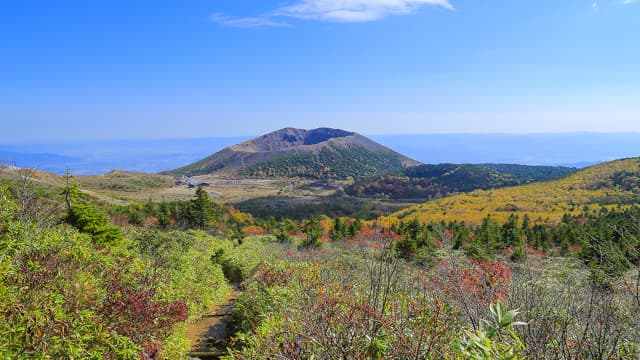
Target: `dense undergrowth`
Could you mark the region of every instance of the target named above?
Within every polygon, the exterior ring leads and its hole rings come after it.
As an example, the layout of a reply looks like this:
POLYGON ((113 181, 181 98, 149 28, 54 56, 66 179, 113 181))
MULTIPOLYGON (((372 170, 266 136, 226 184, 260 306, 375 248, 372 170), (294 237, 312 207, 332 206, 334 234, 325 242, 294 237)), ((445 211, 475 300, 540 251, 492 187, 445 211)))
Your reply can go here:
POLYGON ((173 358, 184 352, 187 345, 180 336, 181 327, 176 325, 202 313, 225 295, 227 288, 220 266, 209 261, 218 241, 196 233, 161 237, 174 239, 174 246, 166 246, 160 258, 142 249, 132 240, 123 240, 120 244, 104 247, 95 245, 87 236, 67 227, 56 229, 37 230, 23 224, 9 222, 2 236, 1 245, 3 256, 0 263, 3 281, 1 285, 0 302, 5 319, 0 330, 0 351, 6 359, 49 358, 112 358, 116 359, 137 358, 142 349, 150 353, 160 350, 164 357, 173 358))
POLYGON ((0 193, 0 311, 4 318, 0 325, 0 357, 5 359, 139 359, 142 353, 156 354, 156 358, 180 359, 189 346, 183 335, 185 321, 195 318, 223 299, 229 289, 222 270, 222 260, 216 255, 232 252, 232 241, 218 239, 198 230, 162 232, 131 227, 124 229, 106 224, 106 216, 89 204, 74 204, 73 222, 77 227, 58 222, 54 217, 48 226, 37 225, 27 219, 16 219, 20 212, 5 187, 0 193))
POLYGON ((394 249, 394 239, 379 233, 366 233, 344 243, 326 244, 320 248, 290 248, 279 261, 260 264, 244 284, 245 291, 240 298, 234 312, 234 323, 238 332, 235 338, 236 349, 229 354, 228 359, 302 358, 335 359, 391 358, 396 359, 510 359, 533 358, 590 359, 637 358, 640 325, 637 283, 624 278, 610 278, 607 286, 593 278, 593 271, 580 260, 560 257, 529 256, 524 262, 512 263, 506 260, 472 260, 446 243, 432 266, 419 266, 398 257, 394 249))
POLYGON ((225 298, 231 282, 240 282, 243 291, 233 311, 234 334, 228 359, 314 359, 510 359, 535 358, 588 359, 634 359, 639 355, 640 315, 640 209, 631 207, 593 209, 588 206, 555 222, 538 221, 513 213, 505 219, 487 216, 478 225, 456 221, 427 223, 414 216, 391 222, 367 222, 346 218, 310 217, 299 223, 292 220, 258 219, 229 207, 212 203, 200 187, 194 200, 107 206, 67 185, 63 195, 43 192, 31 185, 11 183, 0 188, 0 315, 0 359, 183 359, 189 346, 184 334, 185 324, 199 317, 225 298))

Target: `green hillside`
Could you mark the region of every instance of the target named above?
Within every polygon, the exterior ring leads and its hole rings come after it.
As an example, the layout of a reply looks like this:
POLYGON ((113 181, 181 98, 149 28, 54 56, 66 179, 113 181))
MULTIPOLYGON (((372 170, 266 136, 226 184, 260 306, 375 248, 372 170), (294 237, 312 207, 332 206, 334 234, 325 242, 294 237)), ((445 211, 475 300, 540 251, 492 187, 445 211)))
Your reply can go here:
POLYGON ((302 177, 320 179, 343 179, 350 176, 356 178, 371 176, 385 172, 396 171, 403 169, 402 161, 396 154, 390 151, 370 151, 359 145, 351 144, 343 146, 337 146, 333 145, 324 147, 317 153, 300 153, 276 157, 270 160, 259 162, 241 171, 240 175, 255 177, 302 177))
POLYGON ((381 197, 395 199, 430 199, 443 197, 457 193, 500 188, 560 178, 575 171, 575 169, 566 167, 532 166, 505 164, 438 164, 436 165, 423 165, 404 169, 399 175, 387 174, 360 180, 345 189, 348 194, 356 196, 381 197))
POLYGON ((627 204, 636 204, 640 202, 640 158, 630 158, 596 165, 576 172, 561 179, 493 190, 480 190, 443 198, 407 208, 384 219, 384 221, 395 221, 409 217, 416 217, 422 221, 458 220, 478 224, 488 215, 498 220, 505 220, 513 213, 527 214, 532 219, 548 220, 553 222, 557 221, 566 213, 579 213, 586 206, 615 206, 627 204))
POLYGON ((311 130, 284 128, 224 149, 196 162, 165 173, 173 175, 201 175, 208 174, 231 177, 300 177, 318 179, 339 179, 367 177, 387 172, 396 172, 408 167, 420 165, 420 163, 381 145, 359 134, 338 129, 321 128, 311 130))

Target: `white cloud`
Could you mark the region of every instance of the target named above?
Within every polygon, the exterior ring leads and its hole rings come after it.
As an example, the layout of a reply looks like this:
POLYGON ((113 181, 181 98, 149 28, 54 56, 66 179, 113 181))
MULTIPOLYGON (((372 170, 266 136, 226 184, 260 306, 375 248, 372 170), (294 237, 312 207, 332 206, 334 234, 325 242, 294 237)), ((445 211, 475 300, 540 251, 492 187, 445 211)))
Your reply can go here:
POLYGON ((633 3, 636 1, 634 0, 624 0, 623 3, 624 5, 628 5, 633 3))
POLYGON ((592 1, 592 11, 597 12, 599 11, 599 7, 598 3, 594 1, 593 3, 592 1))
POLYGON ((208 18, 212 21, 217 23, 221 25, 232 27, 250 28, 257 27, 266 27, 287 26, 286 24, 276 21, 272 20, 271 18, 262 16, 260 17, 252 17, 236 18, 217 13, 214 13, 208 18))
POLYGON ((294 3, 282 6, 269 13, 255 17, 232 17, 217 13, 210 16, 211 20, 222 25, 236 27, 254 27, 281 26, 287 25, 277 19, 285 18, 337 22, 368 22, 378 20, 390 15, 405 15, 414 13, 423 7, 428 5, 441 7, 450 10, 455 10, 449 0, 299 0, 294 3))
POLYGON ((453 7, 448 0, 303 0, 298 3, 292 5, 281 7, 274 12, 274 16, 282 16, 305 19, 345 22, 362 22, 378 20, 388 15, 409 14, 414 12, 426 5, 436 5, 453 11, 453 7))

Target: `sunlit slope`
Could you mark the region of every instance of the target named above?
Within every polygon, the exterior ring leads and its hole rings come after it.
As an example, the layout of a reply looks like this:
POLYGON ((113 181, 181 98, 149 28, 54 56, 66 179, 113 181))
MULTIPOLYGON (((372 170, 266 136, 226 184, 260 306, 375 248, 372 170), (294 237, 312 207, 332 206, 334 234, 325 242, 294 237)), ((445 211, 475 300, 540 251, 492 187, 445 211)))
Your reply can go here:
POLYGON ((510 164, 448 164, 429 164, 412 167, 405 169, 400 174, 385 174, 372 178, 359 179, 344 189, 349 195, 358 196, 398 199, 418 199, 425 201, 471 191, 503 188, 543 181, 558 179, 577 171, 576 168, 544 166, 533 166, 510 164))
POLYGON ((449 221, 456 220, 477 224, 488 215, 498 220, 505 220, 511 213, 516 212, 522 215, 527 214, 532 220, 558 222, 565 213, 577 213, 582 211, 585 205, 592 207, 636 204, 640 203, 640 158, 631 158, 604 163, 584 169, 562 179, 488 191, 481 190, 449 197, 410 207, 386 217, 379 218, 382 224, 416 217, 422 221, 449 221))
MULTIPOLYGON (((72 176, 69 183, 77 185, 81 191, 108 203, 119 203, 131 199, 141 201, 154 197, 154 194, 163 194, 174 185, 174 179, 170 176, 118 170, 114 170, 109 173, 101 175, 94 175, 72 176)), ((38 170, 22 168, 6 168, 0 168, 0 182, 5 181, 22 182, 26 180, 37 185, 59 194, 62 188, 66 186, 66 176, 38 170)))
POLYGON ((309 130, 290 128, 284 128, 224 149, 197 162, 165 173, 172 175, 197 175, 210 174, 218 176, 272 178, 287 178, 298 177, 318 179, 344 179, 350 177, 357 178, 377 175, 381 173, 399 171, 421 163, 398 153, 359 134, 339 129, 322 128, 309 130))

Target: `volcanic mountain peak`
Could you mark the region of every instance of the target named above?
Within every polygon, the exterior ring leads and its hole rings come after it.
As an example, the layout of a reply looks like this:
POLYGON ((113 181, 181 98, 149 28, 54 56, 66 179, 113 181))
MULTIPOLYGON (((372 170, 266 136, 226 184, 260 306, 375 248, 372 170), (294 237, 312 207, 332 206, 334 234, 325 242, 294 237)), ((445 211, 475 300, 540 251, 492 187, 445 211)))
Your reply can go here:
POLYGON ((321 128, 310 130, 291 128, 284 128, 234 146, 230 147, 231 150, 246 152, 263 152, 284 150, 306 145, 314 145, 329 141, 330 139, 342 138, 356 135, 356 133, 337 129, 325 128, 321 128))
POLYGON ((395 152, 357 133, 338 129, 322 128, 309 130, 290 128, 284 128, 227 148, 197 162, 166 173, 171 174, 209 174, 258 177, 288 177, 339 178, 369 176, 390 171, 395 171, 412 166, 420 165, 420 163, 395 152))

